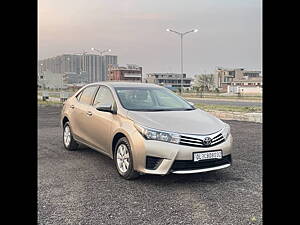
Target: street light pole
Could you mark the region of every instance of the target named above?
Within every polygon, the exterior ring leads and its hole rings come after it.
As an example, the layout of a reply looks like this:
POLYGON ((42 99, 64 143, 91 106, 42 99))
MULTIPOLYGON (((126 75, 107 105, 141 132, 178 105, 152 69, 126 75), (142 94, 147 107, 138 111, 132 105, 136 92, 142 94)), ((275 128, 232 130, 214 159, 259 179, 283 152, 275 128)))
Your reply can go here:
POLYGON ((168 29, 166 29, 166 31, 175 33, 176 34, 180 36, 180 44, 181 48, 180 46, 181 51, 180 49, 181 61, 181 95, 183 92, 183 36, 189 33, 193 32, 197 32, 198 30, 199 29, 195 29, 182 33, 174 30, 168 29))
POLYGON ((103 56, 103 53, 108 52, 112 51, 110 50, 112 49, 108 49, 101 51, 100 50, 95 48, 91 48, 92 51, 96 51, 101 55, 99 56, 103 56))
POLYGON ((183 93, 183 34, 180 35, 181 39, 181 96, 183 93))

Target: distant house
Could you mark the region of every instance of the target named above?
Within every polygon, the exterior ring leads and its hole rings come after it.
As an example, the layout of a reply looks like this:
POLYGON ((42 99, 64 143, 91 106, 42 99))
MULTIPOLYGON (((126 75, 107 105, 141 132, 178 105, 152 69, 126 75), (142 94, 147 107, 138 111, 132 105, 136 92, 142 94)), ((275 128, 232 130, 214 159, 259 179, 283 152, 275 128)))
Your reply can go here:
POLYGON ((262 82, 262 78, 257 78, 257 77, 255 78, 236 80, 230 84, 227 88, 227 92, 230 93, 249 94, 262 94, 262 88, 263 84, 262 82))
POLYGON ((108 80, 117 81, 137 82, 142 82, 142 67, 132 64, 127 64, 127 66, 122 66, 114 65, 108 66, 108 80))
POLYGON ((227 88, 230 86, 237 86, 237 83, 240 83, 242 85, 248 85, 248 83, 255 86, 260 86, 262 82, 262 78, 261 71, 247 70, 243 68, 237 68, 231 69, 218 67, 216 71, 215 78, 215 84, 218 89, 222 92, 226 92, 230 89, 227 88))

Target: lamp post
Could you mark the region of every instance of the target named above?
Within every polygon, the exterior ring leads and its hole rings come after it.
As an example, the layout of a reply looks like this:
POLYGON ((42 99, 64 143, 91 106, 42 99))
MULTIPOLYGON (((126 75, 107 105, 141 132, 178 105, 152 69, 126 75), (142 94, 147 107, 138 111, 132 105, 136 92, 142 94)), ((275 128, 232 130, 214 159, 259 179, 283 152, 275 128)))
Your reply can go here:
POLYGON ((103 53, 108 52, 112 51, 110 50, 112 49, 108 49, 101 51, 100 50, 95 48, 91 48, 92 51, 97 51, 102 57, 103 55, 103 53))
POLYGON ((181 48, 180 46, 181 51, 180 49, 181 55, 181 95, 183 92, 183 36, 189 33, 196 32, 199 30, 197 29, 195 29, 185 32, 182 33, 171 29, 166 29, 166 31, 175 33, 176 34, 180 36, 180 44, 181 48))

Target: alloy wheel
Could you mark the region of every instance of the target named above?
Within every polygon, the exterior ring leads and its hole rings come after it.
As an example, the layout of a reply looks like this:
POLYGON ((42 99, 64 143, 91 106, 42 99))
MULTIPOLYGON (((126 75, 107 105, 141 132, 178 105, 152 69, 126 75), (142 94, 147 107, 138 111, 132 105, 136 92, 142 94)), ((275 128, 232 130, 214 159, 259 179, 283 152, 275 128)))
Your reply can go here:
POLYGON ((118 168, 122 173, 126 173, 129 167, 130 163, 130 158, 128 149, 126 145, 124 144, 122 144, 118 146, 117 153, 117 164, 118 168))
POLYGON ((67 146, 68 147, 70 143, 71 139, 71 132, 69 126, 66 126, 64 130, 64 142, 65 146, 67 146))

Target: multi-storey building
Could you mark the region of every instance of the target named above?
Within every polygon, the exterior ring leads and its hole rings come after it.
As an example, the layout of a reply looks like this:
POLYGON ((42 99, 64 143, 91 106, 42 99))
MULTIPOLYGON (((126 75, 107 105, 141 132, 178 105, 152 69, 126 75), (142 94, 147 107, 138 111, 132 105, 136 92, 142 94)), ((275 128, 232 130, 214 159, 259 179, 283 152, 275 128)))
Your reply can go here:
POLYGON ((145 82, 148 83, 153 83, 175 90, 175 89, 179 90, 182 85, 184 89, 190 89, 191 87, 192 78, 187 78, 185 73, 182 78, 182 74, 170 73, 149 73, 147 74, 146 75, 145 82), (184 81, 183 82, 183 83, 180 82, 184 81))
POLYGON ((109 78, 108 74, 108 70, 109 66, 118 66, 117 56, 111 55, 104 55, 103 58, 103 67, 102 78, 100 79, 104 80, 108 80, 109 78))
POLYGON ((82 70, 86 72, 88 75, 88 82, 95 82, 102 81, 103 73, 103 64, 101 58, 101 56, 93 54, 85 54, 83 55, 82 56, 82 70))
POLYGON ((127 64, 127 67, 123 66, 114 66, 112 65, 108 67, 108 80, 127 81, 138 82, 142 82, 142 67, 132 64, 127 64))
POLYGON ((65 54, 58 56, 42 60, 39 60, 38 65, 38 69, 39 73, 45 71, 49 71, 53 73, 58 73, 62 74, 69 73, 74 73, 80 76, 80 74, 87 74, 88 78, 88 82, 95 82, 107 80, 107 73, 108 65, 112 64, 113 65, 117 65, 117 56, 110 55, 106 55, 102 56, 93 54, 87 54, 65 54))
POLYGON ((65 54, 63 55, 54 57, 42 60, 39 60, 39 71, 46 71, 46 70, 50 71, 54 73, 58 73, 73 72, 79 73, 80 71, 80 55, 65 54))

